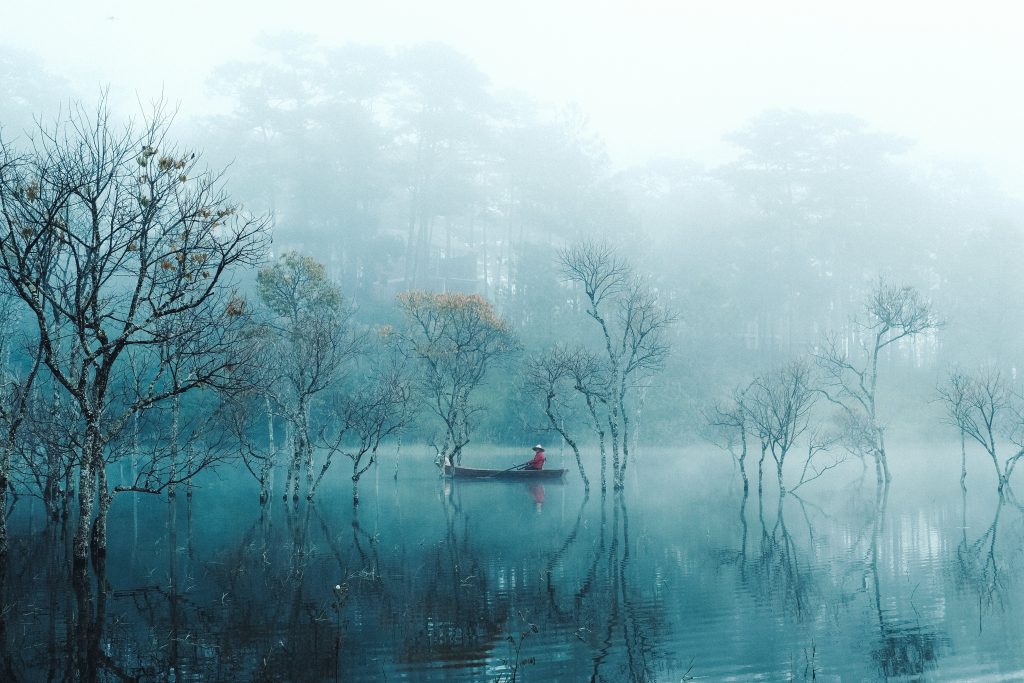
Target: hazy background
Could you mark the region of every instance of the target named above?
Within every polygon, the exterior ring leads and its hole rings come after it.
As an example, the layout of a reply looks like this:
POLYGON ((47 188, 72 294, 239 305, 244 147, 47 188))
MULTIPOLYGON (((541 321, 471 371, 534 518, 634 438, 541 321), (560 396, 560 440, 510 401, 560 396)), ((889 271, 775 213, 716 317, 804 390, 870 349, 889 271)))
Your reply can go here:
POLYGON ((163 93, 172 101, 181 101, 183 117, 200 116, 225 105, 204 88, 207 78, 220 63, 258 57, 262 34, 284 32, 311 33, 327 44, 356 43, 394 47, 428 41, 444 42, 474 61, 498 89, 515 89, 552 106, 576 104, 606 143, 613 163, 620 168, 657 156, 681 156, 713 165, 734 157, 737 151, 721 138, 764 109, 779 108, 848 112, 887 132, 915 140, 914 159, 937 163, 953 162, 982 167, 1006 192, 1021 198, 1024 176, 1019 160, 1024 144, 1020 115, 1024 86, 1018 16, 1005 2, 886 2, 870 0, 856 4, 808 2, 576 2, 528 0, 511 4, 466 1, 403 2, 203 2, 188 0, 167 4, 101 0, 48 2, 45 21, 34 3, 10 3, 4 8, 3 46, 36 54, 47 69, 66 78, 75 91, 91 95, 101 84, 111 84, 116 99, 127 104, 163 93))
MULTIPOLYGON (((854 10, 820 3, 523 2, 215 3, 184 1, 167 6, 129 2, 50 3, 44 19, 38 7, 23 2, 5 9, 0 56, 0 120, 9 139, 40 114, 50 118, 71 96, 92 103, 106 86, 117 113, 134 116, 158 96, 179 106, 175 134, 217 166, 229 165, 229 189, 247 208, 275 213, 274 256, 293 248, 322 259, 368 325, 395 322, 394 294, 408 288, 482 293, 511 321, 527 353, 588 336, 587 320, 567 320, 561 309, 557 250, 584 239, 609 239, 680 315, 668 369, 655 379, 645 420, 669 432, 701 422, 700 407, 752 374, 806 353, 830 330, 845 330, 879 276, 918 288, 947 324, 940 333, 894 350, 886 375, 891 399, 912 410, 928 410, 942 373, 954 366, 996 366, 1016 383, 1024 305, 1019 273, 1024 192, 1021 59, 1016 18, 998 3, 859 3, 854 10)), ((521 432, 526 400, 514 398, 515 365, 491 383, 491 436, 521 432)))

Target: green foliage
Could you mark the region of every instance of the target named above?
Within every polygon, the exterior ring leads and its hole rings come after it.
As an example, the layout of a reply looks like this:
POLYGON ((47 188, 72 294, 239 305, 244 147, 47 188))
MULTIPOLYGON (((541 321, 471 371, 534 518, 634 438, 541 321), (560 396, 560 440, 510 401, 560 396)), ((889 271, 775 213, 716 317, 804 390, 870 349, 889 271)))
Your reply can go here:
POLYGON ((327 279, 324 266, 314 258, 291 251, 282 256, 277 263, 260 270, 257 279, 257 291, 261 301, 277 315, 296 323, 313 311, 339 311, 343 304, 343 299, 339 288, 327 279))
POLYGON ((512 352, 517 347, 509 324, 496 314, 490 302, 478 295, 410 291, 399 295, 399 304, 406 318, 407 325, 400 338, 407 353, 418 365, 419 393, 428 410, 439 422, 439 433, 431 439, 439 461, 449 457, 458 462, 463 447, 469 442, 475 415, 482 407, 471 399, 475 391, 483 382, 486 372, 493 363, 512 352))

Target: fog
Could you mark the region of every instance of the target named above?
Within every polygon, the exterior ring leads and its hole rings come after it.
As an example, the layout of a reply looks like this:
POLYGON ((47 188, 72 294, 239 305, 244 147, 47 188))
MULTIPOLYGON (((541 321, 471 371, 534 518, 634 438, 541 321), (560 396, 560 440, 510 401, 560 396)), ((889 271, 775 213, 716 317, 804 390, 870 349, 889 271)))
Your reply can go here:
POLYGON ((1024 278, 1024 140, 1017 23, 998 4, 868 3, 838 9, 819 3, 536 2, 200 3, 59 2, 42 9, 23 3, 5 9, 0 64, 0 604, 0 662, 8 671, 183 680, 302 679, 306 654, 320 680, 377 680, 382 675, 516 681, 521 663, 542 679, 641 680, 760 676, 846 677, 1019 675, 1024 665, 1011 594, 1020 518, 1012 474, 1024 455, 1024 278), (353 658, 348 637, 374 655, 353 658), (288 611, 261 596, 288 595, 288 611), (725 645, 739 631, 743 657, 725 645))
POLYGON ((188 0, 168 8, 114 1, 80 3, 59 0, 44 23, 31 4, 16 3, 6 9, 3 45, 38 55, 46 68, 67 78, 82 95, 91 95, 100 84, 111 84, 120 103, 127 107, 161 93, 182 105, 182 117, 198 117, 223 104, 206 85, 209 75, 223 62, 258 58, 263 36, 284 32, 305 34, 329 47, 355 43, 393 48, 431 41, 446 43, 475 62, 497 90, 513 89, 552 107, 576 104, 607 145, 615 167, 626 167, 663 155, 717 164, 736 154, 721 138, 766 108, 850 113, 887 132, 913 139, 915 159, 930 163, 962 162, 982 169, 1018 198, 1024 177, 1017 161, 1024 139, 1016 118, 1021 104, 1017 34, 1012 16, 1001 2, 981 2, 968 8, 952 3, 859 3, 856 8, 824 6, 813 2, 754 3, 748 2, 693 3, 531 2, 501 5, 465 1, 342 3, 330 7, 314 2, 204 3, 188 0))
POLYGON ((172 137, 204 154, 204 163, 223 169, 231 195, 249 210, 273 214, 273 258, 292 249, 318 257, 369 325, 393 321, 393 295, 409 288, 479 292, 513 323, 528 352, 578 336, 579 329, 551 317, 559 280, 558 250, 584 239, 609 240, 679 315, 670 395, 696 425, 700 405, 755 371, 801 354, 857 315, 869 283, 880 276, 923 291, 946 326, 915 362, 929 367, 918 379, 928 385, 949 366, 987 363, 1015 374, 1020 313, 1015 265, 1021 226, 1020 103, 1013 31, 994 9, 875 3, 840 12, 811 3, 759 6, 735 3, 680 7, 673 3, 534 3, 497 9, 471 2, 344 4, 328 11, 314 3, 179 4, 171 11, 134 3, 57 3, 55 20, 40 22, 29 5, 10 7, 3 46, 4 135, 17 141, 35 117, 53 118, 73 100, 94 103, 105 90, 116 116, 140 118, 158 98, 176 110, 172 137))
POLYGON ((582 327, 557 321, 558 250, 582 240, 606 240, 622 252, 680 316, 666 393, 696 425, 700 406, 744 377, 814 348, 825 332, 844 328, 860 309, 869 283, 880 277, 923 291, 944 323, 943 333, 897 363, 905 371, 911 355, 923 387, 954 366, 988 364, 1015 376, 1021 315, 1015 266, 1021 229, 1020 102, 1013 25, 992 8, 870 3, 853 12, 821 7, 818 3, 679 5, 675 3, 537 3, 497 8, 469 2, 343 4, 329 11, 315 3, 177 4, 173 10, 123 2, 57 3, 55 18, 42 23, 30 5, 11 6, 4 24, 3 121, 7 140, 66 109, 70 99, 93 103, 106 90, 116 116, 139 118, 160 98, 176 110, 173 137, 203 153, 205 163, 223 169, 231 195, 252 211, 273 214, 273 258, 293 249, 322 259, 367 326, 393 321, 393 294, 408 289, 473 291, 494 302, 530 351, 579 336, 582 327))

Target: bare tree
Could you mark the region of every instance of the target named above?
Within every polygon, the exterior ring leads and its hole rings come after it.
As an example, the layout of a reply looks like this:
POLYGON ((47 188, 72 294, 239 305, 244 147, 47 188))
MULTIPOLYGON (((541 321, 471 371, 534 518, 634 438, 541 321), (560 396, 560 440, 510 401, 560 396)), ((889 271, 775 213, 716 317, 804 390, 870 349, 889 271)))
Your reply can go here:
POLYGON ((16 482, 16 490, 40 497, 50 519, 55 520, 68 514, 74 490, 74 474, 81 451, 81 437, 78 428, 75 408, 59 386, 49 380, 45 373, 41 373, 27 399, 23 423, 17 434, 12 471, 12 481, 16 482))
POLYGON ((4 292, 0 290, 0 558, 5 556, 8 548, 7 529, 7 519, 8 491, 11 486, 12 460, 16 448, 18 435, 29 408, 33 387, 42 359, 42 347, 37 338, 29 353, 30 363, 26 371, 20 372, 12 366, 11 353, 11 343, 19 337, 13 332, 17 319, 13 300, 4 292))
POLYGON ((400 295, 399 303, 408 324, 401 336, 402 346, 418 368, 418 391, 429 412, 440 421, 440 433, 431 438, 438 463, 461 463, 463 448, 469 443, 473 416, 481 409, 472 400, 474 391, 480 387, 491 364, 505 356, 516 347, 509 325, 495 313, 490 303, 478 295, 412 291, 400 295))
POLYGON ((258 276, 258 291, 261 299, 274 316, 266 323, 275 338, 270 355, 278 372, 269 379, 268 391, 291 427, 292 443, 284 495, 297 500, 302 469, 306 470, 306 496, 311 497, 315 485, 313 472, 314 446, 317 430, 311 422, 314 405, 318 397, 339 381, 346 366, 363 352, 365 337, 353 331, 351 323, 352 311, 345 301, 339 287, 328 280, 324 266, 313 258, 289 251, 274 265, 262 269, 258 276))
POLYGON ((913 287, 892 285, 880 277, 864 305, 865 321, 854 320, 855 341, 848 345, 845 340, 834 334, 827 337, 823 347, 814 355, 825 376, 824 391, 829 400, 842 408, 850 420, 868 425, 871 440, 870 451, 875 460, 877 480, 881 484, 891 481, 884 440, 884 427, 877 413, 877 392, 879 373, 879 359, 884 350, 897 342, 938 329, 941 325, 928 302, 913 287))
POLYGON ((605 410, 612 451, 613 489, 623 489, 625 472, 629 459, 629 416, 626 403, 630 393, 662 366, 670 350, 667 334, 676 317, 660 305, 654 290, 633 273, 627 262, 616 255, 610 244, 588 242, 563 250, 560 255, 562 270, 567 280, 583 289, 585 313, 599 326, 604 349, 604 392, 597 396, 605 410))
POLYGON ((99 554, 106 551, 106 516, 111 500, 106 467, 106 448, 134 414, 185 391, 229 381, 234 362, 229 343, 243 316, 244 302, 229 289, 233 267, 253 265, 263 256, 268 219, 243 216, 220 188, 220 175, 201 169, 196 153, 175 147, 166 136, 171 118, 159 104, 141 125, 115 126, 104 98, 92 114, 77 104, 47 129, 40 125, 26 153, 0 139, 0 271, 29 310, 41 340, 43 363, 75 404, 82 436, 78 496, 79 519, 74 541, 74 560, 84 564, 91 544, 99 554), (155 363, 140 395, 126 401, 112 395, 114 386, 128 383, 120 377, 128 351, 148 352, 155 363), (193 367, 172 377, 159 351, 184 339, 195 352, 187 360, 193 367))
POLYGON ((967 469, 966 464, 966 430, 965 425, 970 418, 970 410, 968 400, 968 395, 971 391, 972 380, 967 374, 959 370, 954 370, 949 373, 945 383, 939 386, 937 390, 938 396, 945 404, 948 422, 958 428, 960 436, 961 452, 961 476, 960 480, 961 488, 966 492, 967 469))
POLYGON ((817 393, 813 387, 810 367, 804 362, 793 362, 782 368, 755 379, 744 393, 744 403, 750 423, 762 443, 762 461, 765 452, 770 453, 775 462, 779 487, 782 493, 786 492, 784 481, 784 466, 787 455, 808 429, 810 412, 815 402, 817 393))
MULTIPOLYGON (((1024 444, 1018 444, 1018 451, 1000 462, 997 441, 1003 436, 1015 443, 1021 441, 1017 434, 1024 423, 1021 419, 1021 410, 1000 372, 990 368, 971 375, 958 371, 951 372, 945 383, 939 387, 939 397, 946 406, 949 421, 960 429, 962 440, 965 435, 979 444, 990 458, 996 474, 998 491, 1001 496, 1017 463, 1024 455, 1024 444)), ((962 467, 962 484, 966 476, 966 463, 962 467)))
POLYGON ((333 455, 340 454, 352 462, 351 474, 353 505, 359 505, 358 485, 361 478, 376 462, 378 450, 384 440, 398 433, 409 424, 412 418, 413 379, 406 359, 388 353, 366 375, 355 391, 336 394, 328 407, 328 434, 320 439, 327 454, 308 497, 312 497, 330 466, 333 455))
POLYGON ((594 353, 585 349, 576 349, 568 359, 567 369, 573 384, 573 388, 584 400, 594 432, 598 439, 601 487, 602 492, 607 490, 607 476, 608 472, 607 461, 607 441, 606 418, 610 392, 608 384, 609 378, 602 360, 594 353))
MULTIPOLYGON (((139 460, 131 476, 113 488, 116 493, 131 492, 157 494, 166 492, 169 498, 174 498, 177 485, 190 483, 199 472, 216 464, 235 460, 237 448, 233 433, 225 427, 225 420, 222 414, 233 405, 215 392, 193 392, 190 396, 194 399, 188 407, 189 414, 195 416, 187 421, 181 420, 182 402, 179 395, 147 411, 142 426, 147 437, 143 443, 145 457, 139 460)), ((125 438, 109 446, 116 456, 130 452, 136 446, 125 438)), ((192 496, 189 488, 187 495, 192 496)))
POLYGON ((712 442, 723 447, 730 452, 739 467, 745 494, 749 491, 749 479, 746 473, 746 460, 748 453, 748 432, 752 427, 746 404, 746 394, 744 389, 735 388, 728 400, 717 402, 704 412, 704 418, 710 430, 709 437, 712 442))
POLYGON ((277 448, 274 429, 275 413, 270 398, 257 391, 235 394, 221 412, 224 428, 230 432, 237 451, 237 455, 245 468, 255 479, 259 487, 259 499, 261 506, 270 500, 273 470, 277 462, 277 448))
POLYGON ((788 490, 794 492, 803 486, 817 479, 846 462, 847 456, 842 453, 831 453, 832 447, 841 440, 841 435, 821 428, 810 428, 806 442, 806 454, 798 483, 788 490), (820 456, 830 453, 830 458, 822 464, 820 456))
POLYGON ((556 347, 541 355, 535 356, 528 361, 525 369, 524 380, 525 389, 532 394, 540 394, 544 396, 544 413, 548 421, 548 429, 557 432, 573 451, 586 494, 590 489, 590 483, 585 470, 577 441, 572 436, 566 425, 566 414, 571 412, 570 397, 577 396, 574 378, 581 366, 580 356, 583 352, 579 350, 571 351, 560 347, 556 347))

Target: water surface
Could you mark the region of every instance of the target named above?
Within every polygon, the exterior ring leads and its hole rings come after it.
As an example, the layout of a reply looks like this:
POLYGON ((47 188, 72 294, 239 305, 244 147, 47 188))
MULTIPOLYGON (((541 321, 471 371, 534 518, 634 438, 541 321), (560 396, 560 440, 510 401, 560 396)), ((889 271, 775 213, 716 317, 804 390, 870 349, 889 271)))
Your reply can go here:
MULTIPOLYGON (((23 498, 14 506, 12 557, 3 582, 3 680, 63 680, 68 673, 103 680, 202 681, 460 681, 637 680, 1016 680, 1024 678, 1024 625, 1020 587, 1024 518, 1012 495, 1000 502, 978 458, 964 494, 959 485, 959 445, 941 449, 903 446, 893 449, 895 482, 884 496, 870 471, 853 462, 781 498, 771 479, 760 497, 754 479, 747 494, 729 456, 712 448, 640 451, 621 495, 593 490, 588 498, 575 474, 562 483, 443 482, 427 459, 404 454, 398 480, 388 459, 362 483, 358 509, 340 470, 314 504, 275 501, 261 509, 253 481, 225 473, 203 477, 191 500, 119 497, 113 503, 108 560, 92 570, 84 586, 69 579, 70 532, 44 522, 39 505, 23 498)), ((512 450, 478 452, 470 465, 499 466, 516 461, 512 450)), ((557 449, 548 466, 560 466, 557 449)))

